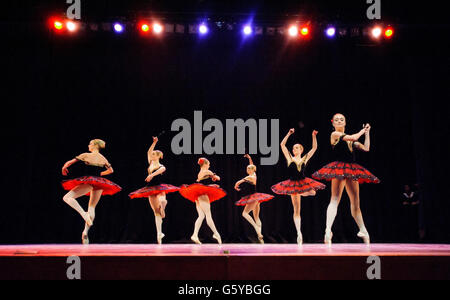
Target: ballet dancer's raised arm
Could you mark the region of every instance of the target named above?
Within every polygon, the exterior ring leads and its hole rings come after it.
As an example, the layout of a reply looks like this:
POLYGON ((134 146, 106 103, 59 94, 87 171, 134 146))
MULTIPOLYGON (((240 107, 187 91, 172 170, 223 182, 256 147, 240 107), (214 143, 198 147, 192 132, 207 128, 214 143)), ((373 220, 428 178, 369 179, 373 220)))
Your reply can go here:
POLYGON ((363 151, 368 152, 370 151, 370 131, 371 127, 370 124, 366 124, 364 128, 365 130, 365 139, 364 144, 363 144, 359 142, 355 142, 354 145, 359 149, 363 151))
POLYGON ((288 163, 288 164, 292 161, 292 157, 289 151, 286 146, 287 141, 291 135, 295 132, 295 129, 290 129, 288 133, 284 138, 280 144, 282 151, 288 163))

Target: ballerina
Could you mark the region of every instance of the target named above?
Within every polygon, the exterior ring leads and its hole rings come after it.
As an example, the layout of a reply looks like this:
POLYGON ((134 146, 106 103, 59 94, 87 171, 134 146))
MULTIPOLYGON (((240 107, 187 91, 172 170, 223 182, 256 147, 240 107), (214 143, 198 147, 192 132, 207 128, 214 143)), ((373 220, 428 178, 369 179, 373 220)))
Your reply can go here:
POLYGON ((341 199, 345 187, 351 203, 351 213, 359 228, 357 236, 363 239, 364 243, 370 244, 370 237, 364 223, 360 207, 359 184, 364 183, 378 183, 381 181, 362 166, 355 163, 355 150, 359 150, 367 152, 370 150, 370 124, 366 124, 358 133, 351 135, 345 133, 346 120, 344 115, 340 114, 335 114, 332 119, 332 123, 335 130, 330 137, 330 141, 333 151, 334 161, 320 169, 312 175, 316 179, 324 179, 331 182, 332 186, 330 203, 327 210, 326 228, 324 240, 325 244, 331 244, 332 240, 332 227, 337 213, 337 209, 341 199), (365 137, 364 144, 358 142, 359 138, 364 135, 365 137))
POLYGON ((259 217, 260 207, 260 203, 263 202, 268 201, 274 198, 274 196, 267 194, 261 193, 257 193, 256 185, 257 183, 256 166, 254 165, 250 155, 246 154, 244 157, 248 158, 249 164, 246 169, 248 176, 236 182, 235 186, 235 190, 240 191, 242 198, 234 204, 241 206, 245 206, 242 215, 254 228, 258 236, 258 239, 261 244, 265 244, 264 243, 262 232, 262 223, 259 217), (248 214, 253 211, 253 218, 248 214))
POLYGON ((82 244, 89 244, 88 232, 93 225, 95 217, 95 209, 102 195, 113 195, 121 190, 121 187, 109 180, 102 177, 114 173, 113 168, 106 158, 99 151, 105 148, 105 141, 98 139, 94 139, 88 144, 89 153, 83 153, 71 160, 66 162, 62 168, 62 172, 63 176, 69 176, 69 167, 80 161, 83 164, 76 164, 70 172, 73 178, 68 180, 63 180, 62 185, 64 189, 69 191, 62 199, 80 214, 85 221, 85 227, 82 234, 82 244), (85 195, 90 195, 88 211, 84 211, 76 199, 85 195), (107 170, 100 172, 104 168, 107 170))
POLYGON ((148 174, 149 174, 145 180, 148 184, 142 188, 129 194, 130 199, 141 198, 148 198, 155 217, 155 222, 157 233, 157 240, 158 244, 162 244, 162 240, 165 235, 162 232, 162 224, 165 217, 165 208, 167 204, 166 194, 178 191, 179 188, 170 184, 162 183, 162 178, 167 168, 160 163, 160 159, 163 159, 163 152, 154 149, 158 141, 158 137, 153 137, 153 142, 148 151, 147 156, 149 165, 148 170, 148 174))
POLYGON ((292 155, 286 147, 287 140, 295 131, 294 129, 290 129, 288 133, 282 141, 280 145, 287 162, 289 175, 289 179, 272 186, 272 191, 277 194, 286 195, 290 195, 292 200, 293 208, 294 212, 293 217, 294 222, 297 232, 297 244, 301 245, 303 242, 303 237, 301 231, 301 218, 300 214, 301 210, 301 197, 316 195, 316 191, 319 190, 324 189, 326 186, 319 182, 305 176, 305 168, 311 157, 313 156, 317 149, 317 138, 316 136, 318 132, 314 130, 312 133, 312 148, 306 155, 302 157, 304 149, 301 144, 296 144, 293 146, 292 155))
POLYGON ((220 177, 211 171, 209 170, 210 166, 210 162, 205 158, 201 158, 197 161, 200 167, 196 183, 189 185, 183 185, 180 189, 180 194, 187 199, 195 203, 198 214, 198 217, 195 223, 193 235, 191 236, 191 240, 197 244, 201 244, 201 243, 198 237, 198 233, 205 218, 206 218, 207 223, 213 233, 213 238, 216 239, 219 244, 222 244, 221 237, 216 228, 211 213, 210 203, 218 200, 226 196, 226 192, 218 185, 212 182, 220 181, 220 177))

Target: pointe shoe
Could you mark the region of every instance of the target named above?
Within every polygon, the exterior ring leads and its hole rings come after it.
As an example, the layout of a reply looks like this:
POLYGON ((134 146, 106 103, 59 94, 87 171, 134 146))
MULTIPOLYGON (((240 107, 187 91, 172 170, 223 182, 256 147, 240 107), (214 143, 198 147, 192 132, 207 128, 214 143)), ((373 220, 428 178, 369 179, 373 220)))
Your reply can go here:
POLYGON ((370 245, 370 237, 368 232, 366 230, 365 232, 361 231, 357 234, 358 237, 363 239, 364 243, 368 245, 369 243, 370 245))
POLYGON ((87 245, 89 244, 89 241, 88 234, 84 232, 82 234, 82 244, 87 245))
POLYGON ((298 245, 302 245, 303 243, 303 238, 301 233, 299 233, 297 237, 297 243, 298 245))
POLYGON ((220 235, 218 235, 214 234, 213 237, 215 239, 218 241, 218 244, 222 244, 222 241, 220 235))
POLYGON ((326 232, 325 234, 324 241, 325 244, 330 245, 332 244, 332 240, 333 234, 330 230, 330 232, 326 232))
POLYGON ((198 244, 202 244, 198 238, 197 236, 191 236, 191 240, 195 243, 198 244))
POLYGON ((263 238, 264 238, 261 232, 262 230, 261 225, 256 224, 258 225, 258 226, 256 230, 258 237, 259 243, 264 244, 264 242, 263 238))
POLYGON ((162 244, 162 239, 163 239, 165 235, 162 233, 157 236, 157 240, 158 244, 162 244))
POLYGON ((258 236, 258 240, 260 244, 264 244, 264 239, 262 238, 265 238, 261 235, 262 236, 258 236))

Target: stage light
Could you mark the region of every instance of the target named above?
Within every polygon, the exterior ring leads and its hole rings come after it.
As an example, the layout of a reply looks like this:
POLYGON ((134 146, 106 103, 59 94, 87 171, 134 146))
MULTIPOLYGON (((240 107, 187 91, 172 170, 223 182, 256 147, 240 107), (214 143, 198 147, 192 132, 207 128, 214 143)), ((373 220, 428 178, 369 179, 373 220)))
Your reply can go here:
POLYGON ((77 24, 71 21, 67 21, 69 22, 66 22, 66 26, 69 31, 71 32, 75 32, 77 29, 77 24))
POLYGON ((146 33, 150 30, 150 26, 146 23, 142 23, 144 24, 141 24, 140 28, 142 32, 146 33))
POLYGON ((208 33, 209 32, 209 28, 204 24, 200 24, 199 28, 198 29, 199 33, 202 35, 204 35, 208 33))
POLYGON ((326 34, 327 36, 331 38, 335 36, 336 32, 336 29, 333 27, 329 27, 328 29, 327 27, 326 34))
POLYGON ((382 29, 381 28, 377 26, 378 27, 374 27, 371 32, 372 36, 377 39, 381 36, 382 32, 382 29))
POLYGON ((54 24, 54 28, 57 30, 62 30, 64 26, 62 22, 58 21, 55 21, 54 24))
POLYGON ((163 27, 162 25, 158 23, 154 23, 153 26, 153 31, 154 33, 159 35, 160 34, 163 32, 163 27))
POLYGON ((310 31, 308 27, 305 26, 301 28, 300 32, 302 36, 306 36, 308 35, 310 31))
POLYGON ((119 23, 115 23, 114 26, 113 26, 116 33, 122 33, 124 29, 124 26, 123 25, 119 23))
POLYGON ((251 26, 249 25, 245 25, 243 29, 243 31, 244 35, 248 36, 252 34, 253 32, 253 30, 251 26))
POLYGON ((393 28, 389 27, 385 30, 385 34, 384 32, 386 38, 391 38, 393 36, 394 32, 393 28))
POLYGON ((288 32, 291 37, 295 37, 298 36, 299 32, 298 27, 295 25, 293 25, 289 27, 288 32))

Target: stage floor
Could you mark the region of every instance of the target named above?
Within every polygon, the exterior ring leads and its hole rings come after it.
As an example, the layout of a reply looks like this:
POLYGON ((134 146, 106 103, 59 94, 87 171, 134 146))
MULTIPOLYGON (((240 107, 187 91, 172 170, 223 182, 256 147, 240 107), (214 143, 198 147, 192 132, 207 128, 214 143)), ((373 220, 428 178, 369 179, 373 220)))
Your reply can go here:
POLYGON ((139 279, 154 280, 298 280, 347 279, 360 280, 368 279, 367 272, 372 263, 368 258, 374 256, 379 257, 382 279, 450 279, 450 245, 431 244, 335 244, 329 246, 322 244, 307 244, 300 246, 293 244, 205 244, 201 245, 191 244, 103 244, 81 245, 60 244, 56 245, 8 245, 0 246, 0 280, 21 279, 67 279, 68 264, 67 259, 70 255, 80 257, 82 279, 121 280, 139 279))
POLYGON ((161 245, 153 244, 94 244, 88 245, 56 244, 54 245, 10 245, 0 246, 0 256, 70 256, 74 255, 79 256, 223 256, 221 255, 230 256, 450 256, 450 245, 436 244, 373 244, 369 245, 361 244, 334 244, 330 246, 322 244, 305 244, 301 246, 294 244, 225 244, 221 245, 215 244, 204 244, 200 245, 192 244, 165 244, 161 245))

